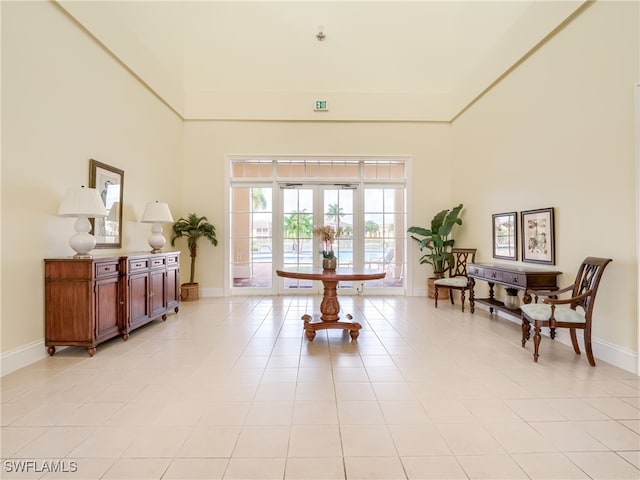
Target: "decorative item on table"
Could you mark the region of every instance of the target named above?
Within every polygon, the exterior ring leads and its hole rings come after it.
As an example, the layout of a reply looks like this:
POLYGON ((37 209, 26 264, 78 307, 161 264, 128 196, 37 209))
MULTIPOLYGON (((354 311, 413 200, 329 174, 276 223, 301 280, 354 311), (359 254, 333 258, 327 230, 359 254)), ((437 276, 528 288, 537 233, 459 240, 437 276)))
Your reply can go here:
POLYGON ((511 310, 517 310, 520 305, 520 300, 518 294, 518 289, 511 287, 505 288, 504 306, 511 310))
POLYGON ((101 199, 98 191, 94 188, 87 188, 83 186, 68 189, 58 211, 58 216, 72 217, 76 217, 75 229, 76 233, 70 238, 69 243, 71 247, 76 253, 75 258, 90 258, 89 252, 96 246, 96 240, 94 236, 89 233, 91 230, 91 224, 88 218, 106 217, 108 214, 101 199))
POLYGON ((171 213, 168 204, 163 202, 156 201, 147 203, 141 219, 141 223, 152 223, 152 233, 148 240, 149 244, 152 248, 151 253, 160 253, 166 242, 165 238, 162 234, 163 230, 162 223, 171 223, 174 221, 171 213))
POLYGON ((330 224, 325 226, 318 226, 313 228, 313 234, 320 237, 323 244, 323 248, 322 252, 323 258, 323 269, 328 270, 335 270, 337 266, 337 258, 335 255, 333 248, 333 244, 341 235, 343 231, 342 227, 336 228, 330 224))

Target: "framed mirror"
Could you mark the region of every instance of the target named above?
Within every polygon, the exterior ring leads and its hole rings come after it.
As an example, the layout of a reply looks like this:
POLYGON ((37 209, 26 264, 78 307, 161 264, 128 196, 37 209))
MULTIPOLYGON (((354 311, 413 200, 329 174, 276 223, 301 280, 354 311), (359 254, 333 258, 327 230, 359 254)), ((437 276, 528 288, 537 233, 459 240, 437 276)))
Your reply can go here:
POLYGON ((90 167, 89 186, 98 190, 108 213, 107 217, 91 219, 92 229, 91 233, 93 234, 96 240, 96 244, 95 248, 121 248, 122 242, 122 216, 124 171, 93 159, 90 159, 90 167))
POLYGON ((516 212, 511 212, 507 213, 492 214, 493 221, 492 225, 493 239, 493 258, 512 260, 517 260, 517 223, 516 212))

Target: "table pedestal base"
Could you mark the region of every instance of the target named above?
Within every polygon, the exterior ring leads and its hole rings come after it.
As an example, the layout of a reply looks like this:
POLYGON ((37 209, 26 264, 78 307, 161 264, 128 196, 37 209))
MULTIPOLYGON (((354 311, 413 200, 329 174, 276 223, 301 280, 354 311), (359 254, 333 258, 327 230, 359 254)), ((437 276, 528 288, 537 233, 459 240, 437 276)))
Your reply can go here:
MULTIPOLYGON (((326 329, 339 329, 348 330, 352 340, 356 340, 359 335, 359 331, 362 327, 362 325, 356 322, 350 322, 335 320, 322 320, 319 315, 314 315, 304 314, 301 318, 304 322, 304 327, 305 333, 309 341, 312 341, 316 335, 316 331, 326 329)), ((353 316, 347 313, 347 319, 352 320, 353 316)))

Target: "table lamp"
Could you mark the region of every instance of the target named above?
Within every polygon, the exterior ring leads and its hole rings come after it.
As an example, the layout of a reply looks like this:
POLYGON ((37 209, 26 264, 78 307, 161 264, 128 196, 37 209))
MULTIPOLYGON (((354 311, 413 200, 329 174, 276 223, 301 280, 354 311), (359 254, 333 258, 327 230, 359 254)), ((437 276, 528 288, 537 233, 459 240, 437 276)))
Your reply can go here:
POLYGON ((58 211, 58 216, 69 217, 77 217, 74 228, 76 232, 69 240, 69 244, 76 253, 74 258, 90 258, 89 252, 95 247, 96 243, 95 237, 89 233, 91 230, 91 225, 88 218, 107 217, 107 212, 97 189, 82 186, 68 189, 58 211))
POLYGON ((162 223, 173 223, 173 218, 167 203, 156 201, 147 203, 141 219, 141 223, 152 223, 152 233, 148 240, 149 244, 152 248, 151 253, 160 253, 166 242, 166 240, 162 234, 162 223))

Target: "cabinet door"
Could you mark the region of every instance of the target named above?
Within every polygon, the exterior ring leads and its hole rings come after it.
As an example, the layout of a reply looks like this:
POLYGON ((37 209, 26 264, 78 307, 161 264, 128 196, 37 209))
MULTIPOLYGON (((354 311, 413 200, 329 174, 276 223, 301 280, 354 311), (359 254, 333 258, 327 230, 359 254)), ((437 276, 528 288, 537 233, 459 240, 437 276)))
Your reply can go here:
POLYGON ((117 277, 108 279, 96 281, 95 288, 95 331, 94 335, 97 341, 101 341, 104 339, 113 337, 119 333, 120 292, 119 279, 117 277))
POLYGON ((139 324, 148 321, 150 317, 148 294, 149 294, 149 275, 147 271, 143 273, 129 276, 129 326, 128 324, 129 329, 135 328, 139 324))
POLYGON ((165 298, 165 269, 160 270, 151 270, 150 275, 150 306, 151 310, 150 315, 151 318, 157 318, 158 316, 165 315, 166 311, 165 307, 166 303, 165 298))
POLYGON ((179 302, 179 268, 172 268, 168 269, 166 279, 166 306, 167 310, 175 309, 176 313, 178 308, 179 302))

